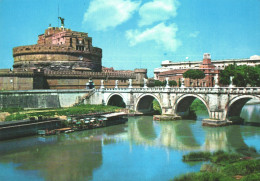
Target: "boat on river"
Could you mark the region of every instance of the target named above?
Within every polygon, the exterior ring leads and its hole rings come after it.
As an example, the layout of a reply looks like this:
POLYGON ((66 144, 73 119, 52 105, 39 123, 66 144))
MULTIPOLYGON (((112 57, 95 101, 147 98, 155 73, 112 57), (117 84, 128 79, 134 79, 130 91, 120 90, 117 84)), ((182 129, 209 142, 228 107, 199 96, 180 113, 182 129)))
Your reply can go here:
POLYGON ((119 112, 117 113, 110 113, 97 116, 93 117, 95 116, 82 117, 84 116, 76 117, 70 117, 66 120, 67 122, 68 127, 52 130, 38 130, 38 134, 42 136, 47 136, 55 134, 64 133, 70 133, 76 131, 80 131, 84 130, 93 129, 110 126, 120 124, 124 124, 127 120, 128 122, 127 114, 123 112, 119 112))
POLYGON ((103 119, 103 124, 106 128, 106 126, 110 126, 119 124, 123 124, 128 121, 127 114, 123 112, 119 112, 117 113, 113 113, 102 115, 101 114, 101 119, 103 119))

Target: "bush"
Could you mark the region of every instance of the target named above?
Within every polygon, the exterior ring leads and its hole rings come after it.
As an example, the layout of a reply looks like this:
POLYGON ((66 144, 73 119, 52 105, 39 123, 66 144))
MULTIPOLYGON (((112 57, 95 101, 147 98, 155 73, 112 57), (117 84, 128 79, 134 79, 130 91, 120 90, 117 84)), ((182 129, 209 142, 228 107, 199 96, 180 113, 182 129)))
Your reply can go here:
POLYGON ((214 163, 220 164, 222 165, 209 165, 209 169, 207 168, 201 169, 201 172, 182 175, 173 179, 176 181, 220 181, 224 181, 235 180, 235 176, 239 175, 243 176, 241 180, 244 181, 258 181, 260 177, 260 159, 240 160, 241 155, 232 153, 233 154, 226 153, 223 151, 218 151, 212 154, 208 152, 192 152, 188 154, 183 156, 183 161, 198 161, 198 158, 203 158, 209 160, 214 163))
POLYGON ((231 153, 226 153, 223 151, 218 151, 214 153, 213 154, 211 158, 211 162, 219 164, 227 164, 236 162, 240 160, 241 156, 241 155, 233 153, 229 154, 231 153))
POLYGON ((190 152, 189 154, 185 155, 183 155, 183 161, 205 161, 210 160, 211 154, 210 152, 190 152))
POLYGON ((241 181, 259 181, 260 179, 260 173, 253 173, 255 174, 251 174, 242 178, 241 181))
POLYGON ((226 174, 233 175, 246 175, 259 173, 260 167, 260 160, 258 159, 256 160, 246 160, 231 164, 227 164, 226 166, 222 168, 222 172, 226 174))
POLYGON ((179 176, 179 177, 174 178, 174 181, 230 181, 234 180, 230 177, 220 174, 222 173, 203 172, 200 172, 196 173, 191 173, 179 176))

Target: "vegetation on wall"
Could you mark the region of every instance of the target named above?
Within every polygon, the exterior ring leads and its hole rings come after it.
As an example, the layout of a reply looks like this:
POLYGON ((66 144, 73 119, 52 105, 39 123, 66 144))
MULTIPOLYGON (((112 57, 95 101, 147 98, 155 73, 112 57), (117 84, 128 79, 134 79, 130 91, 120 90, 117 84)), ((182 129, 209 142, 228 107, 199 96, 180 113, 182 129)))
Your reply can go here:
POLYGON ((225 68, 220 74, 220 78, 219 80, 222 85, 228 85, 232 82, 230 82, 230 77, 233 76, 233 84, 238 87, 247 87, 245 86, 259 87, 260 85, 260 65, 254 67, 250 66, 242 65, 243 66, 238 66, 234 64, 233 64, 226 67, 225 68))

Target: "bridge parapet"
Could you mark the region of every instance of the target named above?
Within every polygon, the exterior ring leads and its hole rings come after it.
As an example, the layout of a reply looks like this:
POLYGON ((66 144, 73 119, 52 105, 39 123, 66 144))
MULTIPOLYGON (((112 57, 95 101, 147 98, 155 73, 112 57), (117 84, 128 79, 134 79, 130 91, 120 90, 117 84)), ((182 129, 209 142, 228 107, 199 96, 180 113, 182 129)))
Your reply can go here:
POLYGON ((226 87, 221 87, 217 88, 213 87, 196 87, 174 88, 154 87, 152 88, 113 88, 97 89, 96 91, 101 92, 99 91, 106 92, 137 92, 156 93, 162 92, 175 93, 192 93, 207 94, 211 93, 216 94, 216 93, 221 94, 260 94, 260 87, 232 87, 234 88, 226 87))

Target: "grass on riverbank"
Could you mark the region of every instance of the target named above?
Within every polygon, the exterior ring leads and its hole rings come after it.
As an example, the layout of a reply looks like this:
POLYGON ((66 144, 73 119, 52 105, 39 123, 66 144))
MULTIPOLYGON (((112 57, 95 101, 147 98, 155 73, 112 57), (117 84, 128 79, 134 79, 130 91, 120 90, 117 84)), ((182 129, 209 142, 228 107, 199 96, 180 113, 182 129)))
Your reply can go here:
POLYGON ((27 119, 31 117, 37 117, 41 116, 46 117, 51 117, 56 115, 61 116, 73 116, 85 114, 103 112, 114 112, 118 111, 123 108, 114 106, 94 105, 77 105, 77 106, 66 108, 51 109, 37 110, 27 110, 29 111, 20 110, 16 112, 8 112, 12 114, 8 116, 5 119, 5 121, 9 121, 18 120, 27 119))
MULTIPOLYGON (((203 165, 200 172, 194 173, 190 173, 174 178, 174 181, 230 181, 237 180, 238 177, 242 181, 256 181, 260 180, 260 159, 254 159, 249 157, 245 157, 245 155, 234 153, 227 153, 223 151, 218 151, 214 153, 204 152, 192 152, 188 154, 183 156, 183 161, 209 161, 212 163, 203 165)), ((252 155, 256 155, 253 152, 252 155)))

